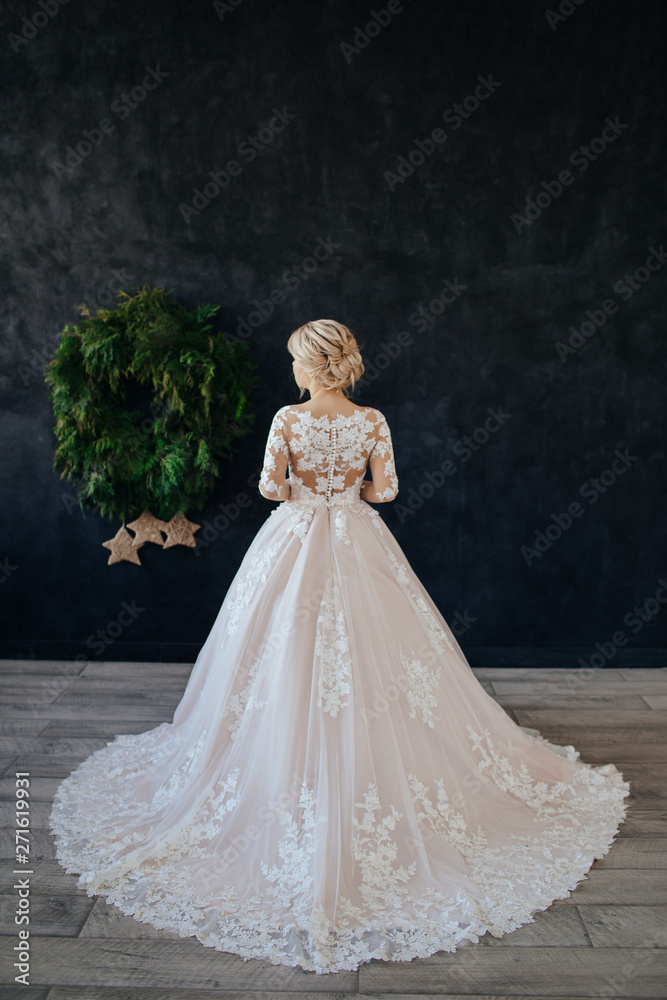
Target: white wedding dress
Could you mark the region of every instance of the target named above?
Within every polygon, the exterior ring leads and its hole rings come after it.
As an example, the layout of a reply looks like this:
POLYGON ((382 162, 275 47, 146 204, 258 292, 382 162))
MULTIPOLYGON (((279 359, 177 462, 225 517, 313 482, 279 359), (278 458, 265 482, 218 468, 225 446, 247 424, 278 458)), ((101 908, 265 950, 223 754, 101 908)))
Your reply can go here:
POLYGON ((359 496, 368 461, 377 495, 389 501, 398 491, 389 426, 379 410, 366 407, 331 418, 286 405, 273 417, 260 484, 262 494, 281 500, 253 539, 198 657, 173 720, 140 735, 119 735, 80 765, 57 789, 50 820, 60 863, 89 895, 99 894, 135 919, 197 939, 218 950, 321 973, 355 969, 372 959, 405 961, 512 931, 574 889, 596 859, 606 855, 626 814, 629 785, 613 764, 594 766, 581 762, 574 747, 549 744, 536 730, 518 726, 480 685, 445 621, 376 510, 359 496))

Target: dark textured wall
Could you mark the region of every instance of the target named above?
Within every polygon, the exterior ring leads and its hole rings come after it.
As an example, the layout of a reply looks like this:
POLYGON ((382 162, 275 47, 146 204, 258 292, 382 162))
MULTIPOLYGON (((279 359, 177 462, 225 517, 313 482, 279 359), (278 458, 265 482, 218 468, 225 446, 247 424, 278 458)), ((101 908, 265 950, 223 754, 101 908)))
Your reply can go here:
POLYGON ((354 400, 383 410, 392 429, 400 483, 398 501, 378 509, 467 651, 487 647, 598 648, 598 664, 650 662, 649 650, 665 647, 667 560, 665 550, 665 151, 664 4, 531 3, 341 2, 217 2, 4 3, 1 168, 2 191, 2 448, 0 578, 4 656, 190 659, 202 644, 250 541, 273 507, 254 487, 271 416, 280 405, 298 400, 285 343, 291 330, 308 319, 330 317, 346 322, 360 339, 370 372, 354 400), (189 512, 205 529, 206 549, 143 547, 141 568, 125 563, 108 568, 102 544, 119 526, 73 504, 73 488, 53 471, 52 415, 41 369, 65 324, 77 321, 77 304, 109 305, 118 291, 147 283, 167 287, 185 304, 220 303, 219 328, 248 340, 262 380, 254 400, 256 427, 205 510, 189 512), (125 601, 136 615, 112 644, 85 645, 87 638, 117 619, 125 601), (211 528, 214 517, 241 495, 251 498, 226 527, 211 528))

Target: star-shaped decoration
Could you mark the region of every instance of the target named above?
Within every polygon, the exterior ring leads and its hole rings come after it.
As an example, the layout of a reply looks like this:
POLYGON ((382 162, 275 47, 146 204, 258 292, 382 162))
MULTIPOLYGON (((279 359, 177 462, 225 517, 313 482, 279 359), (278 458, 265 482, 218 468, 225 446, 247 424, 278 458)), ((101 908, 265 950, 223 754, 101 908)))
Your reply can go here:
POLYGON ((193 536, 195 531, 199 529, 200 525, 191 522, 182 514, 173 516, 163 529, 167 537, 163 547, 166 548, 176 545, 185 545, 191 547, 196 547, 196 542, 193 536))
POLYGON ((137 550, 139 546, 134 545, 135 540, 123 524, 118 530, 116 534, 113 538, 102 543, 103 546, 111 550, 111 554, 106 565, 110 565, 122 561, 129 561, 141 566, 137 550))
POLYGON ((126 526, 136 533, 133 543, 136 549, 146 542, 152 542, 162 546, 165 544, 161 532, 166 529, 166 522, 156 517, 146 509, 138 518, 126 526))

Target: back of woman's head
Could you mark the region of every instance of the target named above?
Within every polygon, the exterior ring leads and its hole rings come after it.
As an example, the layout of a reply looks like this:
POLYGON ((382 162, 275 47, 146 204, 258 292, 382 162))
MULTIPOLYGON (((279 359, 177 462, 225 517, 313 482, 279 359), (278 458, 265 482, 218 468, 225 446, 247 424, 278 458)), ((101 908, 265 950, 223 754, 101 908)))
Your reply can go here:
POLYGON ((287 345, 289 352, 319 387, 329 389, 338 388, 343 390, 349 387, 351 391, 365 370, 358 345, 354 336, 346 326, 331 319, 321 319, 306 323, 298 328, 291 334, 287 345))

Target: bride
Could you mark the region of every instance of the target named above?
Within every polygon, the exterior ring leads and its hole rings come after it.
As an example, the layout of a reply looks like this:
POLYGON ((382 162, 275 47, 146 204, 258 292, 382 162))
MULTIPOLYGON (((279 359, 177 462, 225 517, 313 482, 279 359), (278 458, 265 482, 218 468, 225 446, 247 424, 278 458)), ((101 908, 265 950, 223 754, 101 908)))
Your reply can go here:
POLYGON ((279 502, 251 543, 194 666, 172 722, 138 735, 120 735, 93 754, 59 785, 50 818, 59 862, 89 895, 99 894, 136 920, 197 938, 205 947, 320 973, 352 970, 373 959, 407 961, 510 932, 574 890, 596 859, 606 855, 626 814, 629 786, 614 765, 594 766, 581 762, 575 747, 550 744, 536 730, 516 725, 478 682, 452 632, 373 505, 393 500, 398 490, 390 430, 380 410, 353 404, 346 395, 364 371, 357 343, 346 325, 319 319, 297 328, 288 340, 296 382, 310 399, 278 409, 270 427, 259 488, 264 497, 279 502))

